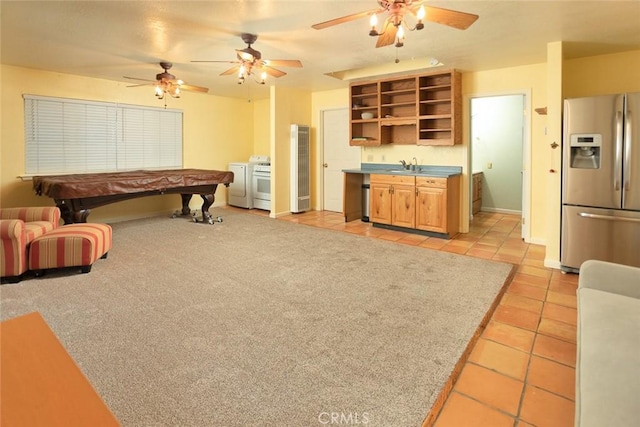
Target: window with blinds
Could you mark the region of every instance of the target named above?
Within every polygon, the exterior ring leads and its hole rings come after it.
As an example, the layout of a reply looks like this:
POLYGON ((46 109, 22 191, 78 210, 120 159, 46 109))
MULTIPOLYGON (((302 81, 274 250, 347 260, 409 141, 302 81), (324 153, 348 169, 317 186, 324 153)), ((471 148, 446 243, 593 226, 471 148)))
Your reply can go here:
POLYGON ((94 172, 139 169, 182 168, 182 111, 114 103, 24 95, 26 164, 25 169, 27 175, 41 174, 94 172))

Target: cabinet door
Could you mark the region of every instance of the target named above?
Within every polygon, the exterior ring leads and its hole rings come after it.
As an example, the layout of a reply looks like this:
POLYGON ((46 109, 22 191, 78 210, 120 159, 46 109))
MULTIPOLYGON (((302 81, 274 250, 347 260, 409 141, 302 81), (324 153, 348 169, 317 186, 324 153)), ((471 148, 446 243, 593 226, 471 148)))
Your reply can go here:
POLYGON ((443 188, 422 187, 418 187, 417 195, 416 218, 416 228, 422 230, 443 233, 447 233, 447 190, 443 188))
POLYGON ((392 192, 392 225, 411 228, 415 228, 416 199, 415 186, 403 185, 394 185, 392 192))
POLYGON ((391 193, 391 185, 375 183, 371 182, 370 187, 370 208, 369 217, 371 222, 386 224, 391 224, 392 216, 391 193))

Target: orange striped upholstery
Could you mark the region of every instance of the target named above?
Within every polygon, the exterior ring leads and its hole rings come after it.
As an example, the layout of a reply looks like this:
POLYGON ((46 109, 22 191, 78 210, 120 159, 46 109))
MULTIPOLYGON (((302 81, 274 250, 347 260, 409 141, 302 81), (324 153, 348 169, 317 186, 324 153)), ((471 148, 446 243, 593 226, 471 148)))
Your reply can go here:
POLYGON ((1 270, 0 277, 6 277, 19 276, 27 270, 27 249, 25 228, 25 224, 22 220, 16 219, 2 219, 0 222, 0 233, 2 246, 0 246, 1 270))
POLYGON ((19 219, 25 222, 44 221, 54 224, 54 228, 58 227, 61 215, 59 208, 55 207, 19 207, 17 208, 6 208, 0 209, 0 219, 19 219))
POLYGON ((99 258, 106 256, 112 245, 112 229, 108 224, 88 223, 77 223, 62 226, 37 238, 31 243, 29 251, 29 269, 38 271, 47 269, 79 266, 84 267, 82 272, 89 272, 92 264, 99 258))
POLYGON ((1 240, 0 253, 1 263, 0 276, 10 278, 14 281, 19 281, 22 274, 28 269, 28 260, 27 255, 30 242, 36 238, 59 227, 61 214, 58 207, 19 207, 17 208, 6 208, 0 209, 0 220, 1 240))

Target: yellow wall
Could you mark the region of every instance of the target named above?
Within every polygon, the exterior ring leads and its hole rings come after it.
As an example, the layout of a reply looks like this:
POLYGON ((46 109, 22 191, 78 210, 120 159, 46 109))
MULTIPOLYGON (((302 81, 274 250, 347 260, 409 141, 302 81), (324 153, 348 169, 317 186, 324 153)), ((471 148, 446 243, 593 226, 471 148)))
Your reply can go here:
MULTIPOLYGON (((548 62, 523 66, 462 74, 463 107, 463 144, 455 147, 422 147, 405 145, 362 148, 362 162, 395 163, 401 159, 410 160, 415 156, 421 164, 436 165, 451 165, 463 167, 463 201, 468 200, 469 97, 481 95, 496 95, 524 90, 530 95, 531 109, 528 113, 530 147, 528 168, 530 172, 531 184, 529 203, 531 207, 530 230, 531 242, 550 245, 549 263, 559 258, 557 246, 559 239, 559 198, 561 150, 550 148, 553 142, 561 143, 561 101, 563 97, 582 96, 629 91, 640 91, 640 81, 637 77, 637 71, 640 67, 640 51, 561 61, 562 43, 551 43, 548 47, 548 62), (547 106, 550 110, 548 115, 538 115, 533 109, 547 106), (553 80, 553 88, 549 87, 549 79, 553 80), (547 100, 551 95, 553 105, 547 100)), ((314 136, 317 141, 319 111, 324 108, 348 105, 348 89, 314 93, 312 113, 314 136)), ((321 173, 315 172, 315 183, 314 206, 319 205, 321 173)), ((468 215, 468 203, 464 203, 461 215, 462 232, 468 215)), ((322 157, 321 147, 316 143, 316 165, 320 164, 322 157)))
MULTIPOLYGON (((54 205, 51 199, 34 195, 31 188, 31 181, 24 181, 17 177, 24 174, 24 118, 22 93, 163 107, 163 102, 155 98, 151 87, 126 88, 126 83, 48 72, 2 65, 0 80, 2 89, 1 100, 2 126, 0 136, 0 204, 7 207, 20 206, 54 205)), ((184 145, 183 159, 184 167, 226 170, 229 162, 247 158, 252 153, 253 141, 253 106, 245 101, 187 92, 179 99, 170 98, 167 102, 169 108, 181 109, 184 113, 183 125, 184 145)), ((153 196, 114 204, 96 209, 89 217, 89 221, 106 220, 110 221, 147 216, 153 214, 171 212, 181 206, 179 196, 153 196)), ((216 205, 226 203, 226 187, 219 187, 216 193, 216 205)), ((191 208, 196 208, 202 205, 202 199, 194 197, 191 208)))
POLYGON ((568 60, 563 63, 563 96, 567 98, 640 91, 640 50, 620 53, 568 60))
MULTIPOLYGON (((526 91, 531 94, 531 103, 534 108, 546 106, 547 88, 546 63, 492 70, 473 73, 462 73, 462 87, 464 100, 463 107, 463 143, 466 152, 469 145, 470 126, 469 121, 470 107, 469 98, 473 96, 496 95, 521 91, 526 91)), ((536 242, 543 242, 546 236, 546 187, 540 177, 544 177, 549 168, 544 134, 547 117, 529 111, 531 152, 529 153, 530 163, 529 168, 531 179, 530 205, 532 209, 530 221, 531 241, 536 242)), ((468 218, 468 208, 462 219, 468 218)), ((468 180, 463 188, 468 189, 468 180)), ((463 200, 468 200, 468 196, 464 196, 463 200)), ((468 177, 468 169, 464 172, 468 177)))
MULTIPOLYGON (((531 150, 530 154, 531 190, 530 196, 531 216, 530 230, 533 243, 549 244, 549 262, 558 258, 559 226, 559 173, 551 174, 550 169, 560 170, 561 151, 549 148, 552 142, 560 143, 561 115, 559 101, 563 98, 640 90, 637 72, 640 67, 640 50, 636 51, 561 61, 562 43, 552 43, 547 47, 548 61, 544 63, 463 74, 463 145, 451 147, 388 146, 362 149, 362 162, 395 163, 401 159, 410 160, 415 156, 421 164, 463 166, 463 201, 468 199, 469 96, 490 95, 526 90, 531 94, 531 106, 535 108, 547 106, 550 110, 546 117, 529 111, 531 150)), ((348 88, 312 93, 291 89, 271 87, 270 99, 250 102, 195 93, 185 93, 181 99, 168 99, 168 107, 184 110, 184 167, 226 169, 229 162, 243 161, 253 154, 270 154, 274 163, 272 217, 289 213, 289 127, 291 123, 311 124, 311 140, 312 207, 320 207, 322 149, 318 142, 320 110, 348 106, 348 88)), ((23 93, 157 106, 163 106, 153 95, 149 87, 127 88, 125 83, 60 74, 2 65, 0 69, 1 94, 0 165, 0 202, 1 206, 52 205, 51 199, 35 196, 31 190, 31 182, 16 178, 24 172, 24 150, 23 93)), ((89 220, 134 218, 177 209, 180 201, 171 196, 157 196, 123 202, 96 209, 89 220)), ((226 200, 226 189, 218 188, 216 205, 226 200)), ((468 213, 468 203, 463 203, 462 232, 468 213)), ((193 208, 199 207, 200 201, 194 199, 193 208)))
MULTIPOLYGON (((270 151, 270 103, 269 99, 264 99, 262 100, 252 101, 253 107, 253 125, 254 133, 253 150, 252 155, 269 155, 270 151)), ((247 161, 246 160, 237 160, 240 161, 247 161)))
MULTIPOLYGON (((270 95, 271 129, 271 171, 272 175, 271 190, 272 199, 271 204, 271 217, 276 217, 290 213, 290 124, 310 125, 311 117, 311 92, 287 88, 279 88, 272 85, 270 95)), ((312 145, 311 151, 315 150, 312 145)))
MULTIPOLYGON (((548 154, 550 166, 545 175, 546 180, 543 180, 542 169, 534 178, 546 183, 546 227, 545 231, 546 235, 545 241, 546 249, 544 263, 547 267, 560 267, 560 206, 562 149, 561 145, 562 137, 562 113, 563 95, 562 90, 563 46, 561 41, 547 44, 547 130, 546 139, 542 147, 548 154)), ((536 211, 540 212, 540 208, 536 206, 536 211)))

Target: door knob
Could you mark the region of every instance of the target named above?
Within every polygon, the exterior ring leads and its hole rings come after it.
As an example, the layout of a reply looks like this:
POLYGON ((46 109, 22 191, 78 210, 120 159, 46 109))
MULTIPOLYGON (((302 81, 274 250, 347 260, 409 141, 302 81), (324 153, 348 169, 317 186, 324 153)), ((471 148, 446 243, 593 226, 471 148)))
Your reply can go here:
POLYGON ((324 162, 323 167, 327 168, 329 166, 327 165, 329 164, 325 163, 324 162))

